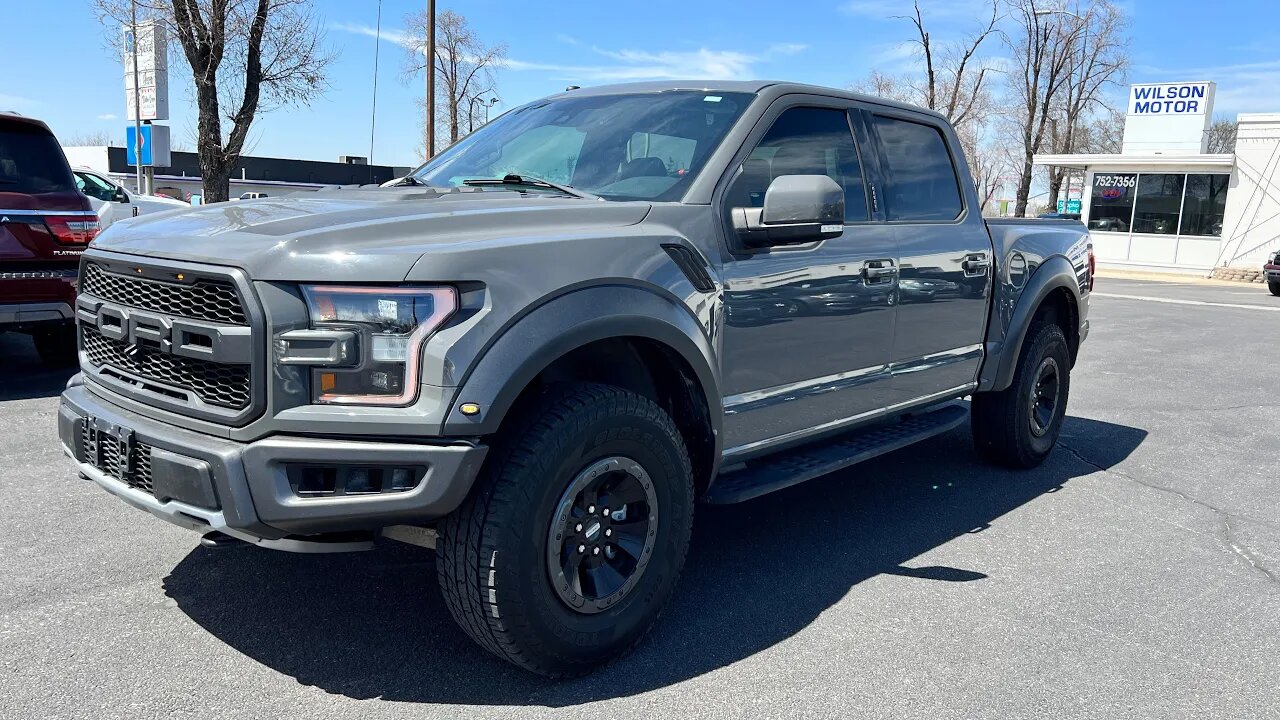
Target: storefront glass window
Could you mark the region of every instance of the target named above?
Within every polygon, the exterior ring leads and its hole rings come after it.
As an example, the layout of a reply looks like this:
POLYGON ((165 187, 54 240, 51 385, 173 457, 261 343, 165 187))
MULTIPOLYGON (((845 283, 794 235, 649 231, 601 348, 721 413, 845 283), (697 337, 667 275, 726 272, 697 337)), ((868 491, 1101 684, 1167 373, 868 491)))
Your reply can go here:
POLYGON ((1210 175, 1206 174, 1198 175, 1187 175, 1185 198, 1180 232, 1184 235, 1211 236, 1221 236, 1230 176, 1220 174, 1210 175))
POLYGON ((1130 173, 1099 173, 1094 175, 1088 225, 1089 230, 1120 232, 1129 232, 1134 206, 1134 199, 1138 176, 1130 173))
POLYGON ((1132 229, 1132 233, 1161 234, 1174 234, 1178 233, 1179 215, 1182 199, 1185 176, 1181 174, 1142 174, 1138 181, 1136 205, 1132 229))

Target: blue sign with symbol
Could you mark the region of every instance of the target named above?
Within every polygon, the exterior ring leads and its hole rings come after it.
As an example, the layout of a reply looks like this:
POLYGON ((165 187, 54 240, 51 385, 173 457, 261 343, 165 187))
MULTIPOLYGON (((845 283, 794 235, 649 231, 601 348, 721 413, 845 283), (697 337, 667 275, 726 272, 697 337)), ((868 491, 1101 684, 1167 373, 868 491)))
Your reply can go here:
POLYGON ((1067 200, 1059 199, 1057 203, 1057 212, 1062 213, 1077 214, 1081 213, 1081 199, 1075 199, 1067 200))
MULTIPOLYGON (((142 136, 142 166, 153 166, 153 144, 152 140, 153 126, 144 124, 141 128, 142 136)), ((138 165, 135 146, 136 138, 135 126, 127 126, 127 165, 138 165)))

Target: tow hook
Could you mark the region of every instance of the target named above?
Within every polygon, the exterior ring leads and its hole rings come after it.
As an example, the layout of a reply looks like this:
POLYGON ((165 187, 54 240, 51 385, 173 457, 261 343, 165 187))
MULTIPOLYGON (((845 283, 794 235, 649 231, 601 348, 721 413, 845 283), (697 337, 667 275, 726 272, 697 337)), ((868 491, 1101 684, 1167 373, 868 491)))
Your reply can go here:
POLYGON ((212 531, 202 536, 200 540, 201 546, 211 549, 222 549, 240 547, 248 544, 244 541, 230 536, 218 531, 212 531))

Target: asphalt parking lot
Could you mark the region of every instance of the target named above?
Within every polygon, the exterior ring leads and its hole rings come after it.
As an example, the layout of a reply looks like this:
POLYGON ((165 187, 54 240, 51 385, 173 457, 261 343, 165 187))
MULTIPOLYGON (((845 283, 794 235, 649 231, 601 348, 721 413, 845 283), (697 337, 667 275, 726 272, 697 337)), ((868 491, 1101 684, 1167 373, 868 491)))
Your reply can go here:
POLYGON ((337 718, 426 717, 960 717, 1235 718, 1280 717, 1280 481, 1275 468, 1280 412, 1277 367, 1280 303, 1261 286, 1157 283, 1103 278, 1093 302, 1093 330, 1073 376, 1069 417, 1060 447, 1040 469, 1022 474, 990 469, 973 457, 966 428, 844 472, 742 505, 701 508, 678 598, 645 644, 630 657, 590 677, 567 683, 548 683, 488 657, 455 629, 437 589, 431 552, 392 544, 362 555, 298 556, 250 548, 218 551, 199 549, 196 536, 128 507, 75 475, 57 445, 56 400, 67 373, 41 370, 25 338, 0 339, 0 718, 212 717, 337 718))

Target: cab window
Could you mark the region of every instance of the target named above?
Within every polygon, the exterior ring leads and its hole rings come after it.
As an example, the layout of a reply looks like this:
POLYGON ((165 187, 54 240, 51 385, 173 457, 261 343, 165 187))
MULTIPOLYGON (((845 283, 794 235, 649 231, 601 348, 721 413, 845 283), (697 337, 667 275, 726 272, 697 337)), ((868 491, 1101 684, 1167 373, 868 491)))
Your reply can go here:
POLYGON ((845 190, 845 222, 865 221, 869 218, 864 181, 858 154, 845 111, 835 109, 807 107, 794 107, 783 112, 741 166, 741 170, 726 195, 726 207, 762 207, 765 193, 773 180, 784 175, 828 175, 845 190))
POLYGON ((115 196, 115 187, 93 174, 81 172, 74 172, 77 188, 87 196, 104 201, 112 201, 115 196))
POLYGON ((886 207, 887 218, 892 221, 950 221, 959 216, 963 207, 955 169, 941 132, 933 126, 884 116, 873 116, 872 124, 883 148, 889 184, 886 207))

